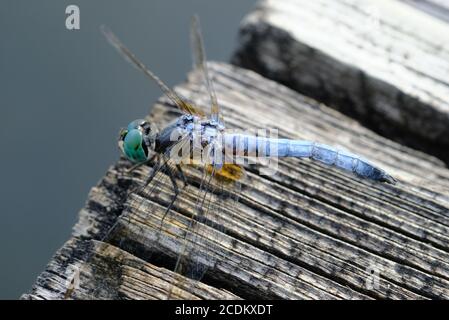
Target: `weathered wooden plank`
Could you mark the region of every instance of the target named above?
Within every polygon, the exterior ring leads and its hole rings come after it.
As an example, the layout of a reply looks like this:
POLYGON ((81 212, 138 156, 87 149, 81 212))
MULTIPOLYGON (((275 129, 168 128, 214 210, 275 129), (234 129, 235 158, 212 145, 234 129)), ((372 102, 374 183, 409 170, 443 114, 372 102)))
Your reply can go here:
POLYGON ((244 20, 241 26, 239 47, 232 60, 234 64, 253 70, 327 104, 360 121, 366 126, 394 140, 435 155, 449 163, 449 106, 447 98, 449 94, 448 78, 449 70, 449 25, 405 3, 394 0, 319 0, 315 1, 299 0, 263 0, 244 20))
MULTIPOLYGON (((404 299, 448 298, 449 291, 449 172, 439 160, 386 139, 368 130, 344 115, 250 71, 224 64, 215 63, 210 65, 216 91, 228 128, 279 128, 279 134, 285 137, 314 140, 344 148, 368 158, 398 178, 399 182, 394 186, 361 180, 346 173, 308 160, 281 159, 275 176, 261 176, 254 167, 248 167, 237 206, 224 202, 222 212, 215 212, 208 217, 227 232, 200 223, 198 247, 203 249, 193 257, 209 268, 201 282, 186 281, 176 285, 172 298, 219 298, 350 299, 391 298, 404 299)), ((183 247, 182 243, 196 199, 194 192, 185 193, 177 201, 174 209, 162 224, 162 232, 158 232, 171 191, 168 184, 161 184, 159 192, 151 196, 131 190, 148 176, 151 167, 144 166, 129 174, 125 169, 131 164, 121 159, 92 190, 75 229, 74 236, 54 258, 26 298, 63 298, 68 285, 66 279, 76 266, 81 270, 80 288, 73 291, 71 298, 165 298, 174 275, 170 271, 183 247), (90 240, 103 238, 115 222, 115 227, 102 242, 90 240)), ((206 108, 208 100, 197 74, 192 73, 187 83, 176 89, 198 105, 206 108)), ((154 106, 150 119, 161 126, 177 115, 174 108, 164 98, 154 106)), ((195 170, 187 170, 191 191, 197 190, 200 177, 195 170)))
POLYGON ((449 22, 449 3, 444 0, 400 0, 413 6, 444 21, 449 22))
MULTIPOLYGON (((164 299, 173 282, 174 274, 169 270, 156 267, 118 248, 105 243, 93 241, 84 241, 76 239, 71 239, 58 252, 47 267, 46 271, 41 274, 32 293, 23 295, 21 299, 62 299, 66 293, 70 282, 75 272, 79 271, 79 282, 80 286, 75 289, 71 295, 70 299, 164 299), (88 258, 88 262, 84 264, 79 263, 88 258)), ((228 292, 216 289, 200 283, 189 286, 189 291, 179 288, 174 289, 172 298, 193 300, 200 299, 238 299, 238 297, 228 292)), ((192 281, 188 280, 186 285, 190 285, 192 281)))

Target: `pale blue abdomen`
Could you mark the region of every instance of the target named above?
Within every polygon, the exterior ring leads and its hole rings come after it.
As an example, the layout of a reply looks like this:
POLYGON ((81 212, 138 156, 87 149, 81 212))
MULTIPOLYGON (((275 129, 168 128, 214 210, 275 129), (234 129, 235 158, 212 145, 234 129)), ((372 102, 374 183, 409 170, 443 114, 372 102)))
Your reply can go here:
POLYGON ((329 146, 309 141, 279 139, 278 143, 279 147, 279 157, 293 157, 308 158, 348 171, 350 171, 359 176, 378 181, 391 183, 395 183, 395 180, 383 170, 378 168, 361 157, 346 151, 339 150, 329 146))
POLYGON ((275 157, 309 158, 313 160, 351 172, 361 177, 381 182, 396 183, 395 179, 382 170, 361 157, 350 153, 346 151, 338 150, 332 147, 310 141, 285 139, 280 139, 256 137, 251 135, 235 134, 229 134, 225 135, 226 152, 231 152, 237 157, 256 157, 260 156, 275 157))

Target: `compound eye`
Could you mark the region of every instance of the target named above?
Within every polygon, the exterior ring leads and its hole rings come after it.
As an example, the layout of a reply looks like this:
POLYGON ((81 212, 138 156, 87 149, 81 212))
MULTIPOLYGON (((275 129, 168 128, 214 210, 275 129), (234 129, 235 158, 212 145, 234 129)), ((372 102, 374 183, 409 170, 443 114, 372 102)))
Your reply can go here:
POLYGON ((134 129, 138 129, 144 122, 145 124, 145 120, 141 119, 138 119, 133 121, 128 125, 127 130, 130 131, 134 129))
POLYGON ((124 143, 126 148, 131 149, 137 150, 141 145, 142 139, 141 133, 136 129, 129 131, 126 135, 124 139, 124 143))
POLYGON ((126 156, 132 161, 138 163, 147 161, 147 156, 148 154, 147 149, 142 139, 142 132, 138 129, 133 129, 128 132, 124 139, 123 144, 123 150, 126 156))

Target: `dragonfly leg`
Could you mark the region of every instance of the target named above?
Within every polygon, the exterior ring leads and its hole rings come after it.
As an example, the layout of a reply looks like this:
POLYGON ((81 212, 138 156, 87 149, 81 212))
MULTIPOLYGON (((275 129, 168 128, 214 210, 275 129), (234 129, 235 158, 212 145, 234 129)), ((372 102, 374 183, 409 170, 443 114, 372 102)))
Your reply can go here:
POLYGON ((148 163, 154 160, 155 162, 150 175, 146 180, 144 184, 144 186, 146 186, 151 183, 151 182, 154 178, 157 173, 160 169, 160 158, 155 155, 146 163, 148 163))
POLYGON ((180 193, 179 188, 176 181, 172 171, 168 170, 166 170, 167 174, 172 182, 174 194, 172 199, 165 212, 162 218, 161 223, 162 223, 167 215, 171 209, 179 194, 180 193))
POLYGON ((126 170, 125 172, 128 174, 130 173, 141 166, 145 164, 148 164, 152 162, 157 156, 157 154, 156 154, 151 157, 151 158, 144 162, 142 162, 135 164, 126 170))
POLYGON ((145 163, 138 163, 136 164, 135 164, 129 168, 125 170, 127 171, 125 171, 126 173, 127 174, 128 174, 132 172, 139 167, 145 163))
POLYGON ((154 156, 146 162, 135 165, 129 169, 130 171, 136 169, 138 166, 152 162, 154 160, 155 162, 151 170, 151 174, 150 175, 145 181, 142 185, 138 185, 132 188, 128 191, 128 195, 137 191, 142 190, 148 185, 149 185, 154 178, 157 173, 160 169, 160 158, 156 156, 157 157, 154 156))
POLYGON ((176 168, 177 168, 179 177, 183 180, 184 186, 187 186, 187 180, 185 175, 183 171, 181 166, 178 164, 177 163, 176 168))

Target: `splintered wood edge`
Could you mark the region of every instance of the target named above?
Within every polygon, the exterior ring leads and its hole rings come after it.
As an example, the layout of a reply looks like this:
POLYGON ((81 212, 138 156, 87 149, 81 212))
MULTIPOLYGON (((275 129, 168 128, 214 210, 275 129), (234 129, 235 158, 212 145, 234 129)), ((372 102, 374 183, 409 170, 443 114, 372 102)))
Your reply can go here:
POLYGON ((47 267, 46 271, 41 274, 31 293, 25 294, 20 299, 88 299, 166 299, 170 293, 170 299, 186 299, 190 300, 205 299, 238 299, 240 298, 224 290, 217 289, 196 281, 183 278, 182 283, 186 288, 174 286, 175 280, 183 277, 166 269, 157 267, 138 258, 110 244, 93 240, 83 240, 72 238, 58 251, 47 267), (73 289, 72 293, 67 296, 67 289, 72 288, 71 283, 73 276, 80 278, 78 283, 73 289), (91 260, 86 263, 86 256, 91 260))

